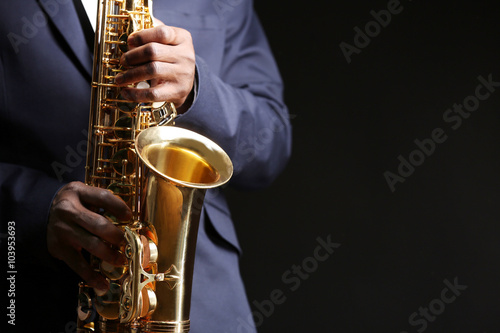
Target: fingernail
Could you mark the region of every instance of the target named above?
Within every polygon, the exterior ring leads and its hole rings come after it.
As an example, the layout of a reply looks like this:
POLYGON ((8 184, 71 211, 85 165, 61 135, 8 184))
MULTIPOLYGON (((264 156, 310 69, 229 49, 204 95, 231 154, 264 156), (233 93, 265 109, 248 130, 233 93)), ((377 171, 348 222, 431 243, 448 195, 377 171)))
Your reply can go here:
POLYGON ((126 55, 124 53, 120 58, 120 64, 126 68, 128 68, 129 67, 126 55))
POLYGON ((126 220, 130 220, 132 217, 132 213, 131 209, 127 206, 127 208, 123 210, 123 219, 126 220))
POLYGON ((127 44, 130 46, 136 46, 137 41, 133 34, 129 36, 128 36, 127 40, 127 44))
POLYGON ((123 74, 120 74, 120 73, 116 75, 115 78, 115 83, 117 84, 121 84, 119 83, 123 82, 123 74))
POLYGON ((107 292, 109 288, 109 284, 107 280, 103 279, 99 281, 98 280, 96 287, 94 289, 99 296, 101 296, 107 292))
POLYGON ((96 295, 101 296, 103 296, 105 293, 106 295, 107 289, 100 289, 94 288, 94 293, 95 291, 96 295))

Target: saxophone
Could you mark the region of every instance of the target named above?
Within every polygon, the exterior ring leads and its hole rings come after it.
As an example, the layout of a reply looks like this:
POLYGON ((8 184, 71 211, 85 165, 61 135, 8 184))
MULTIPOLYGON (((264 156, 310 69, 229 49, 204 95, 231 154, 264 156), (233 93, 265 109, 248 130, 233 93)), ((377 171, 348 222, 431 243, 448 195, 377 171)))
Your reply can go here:
MULTIPOLYGON (((123 99, 113 77, 124 70, 119 60, 123 52, 127 52, 127 37, 133 32, 153 27, 152 0, 99 0, 96 31, 85 183, 89 185, 107 189, 123 199, 133 212, 133 218, 123 223, 107 212, 100 213, 124 231, 126 242, 120 249, 127 258, 127 265, 116 267, 95 257, 90 258, 90 264, 110 281, 110 289, 103 294, 83 282, 79 284, 77 332, 161 332, 188 333, 190 326, 189 316, 194 260, 199 220, 206 190, 226 183, 232 175, 233 167, 228 155, 215 143, 203 136, 191 131, 173 126, 176 113, 173 103, 138 103, 123 99)), ((137 87, 148 84, 142 81, 137 87)))

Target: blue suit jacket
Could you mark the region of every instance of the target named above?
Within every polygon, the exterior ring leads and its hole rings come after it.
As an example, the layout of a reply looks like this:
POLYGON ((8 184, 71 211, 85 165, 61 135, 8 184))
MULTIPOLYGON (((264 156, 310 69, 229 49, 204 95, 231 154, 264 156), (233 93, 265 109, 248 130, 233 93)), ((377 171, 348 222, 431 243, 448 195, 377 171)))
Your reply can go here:
MULTIPOLYGON (((92 55, 72 0, 18 0, 4 2, 0 11, 0 221, 4 235, 8 221, 15 221, 19 289, 27 289, 33 282, 27 273, 37 271, 40 293, 50 299, 34 314, 29 305, 30 301, 17 294, 18 324, 34 324, 33 316, 49 319, 37 324, 58 332, 71 327, 77 295, 74 275, 64 266, 54 262, 46 250, 46 229, 47 215, 53 197, 60 187, 73 180, 83 180, 90 94, 92 55)), ((177 126, 189 128, 210 138, 222 146, 232 159, 235 171, 230 184, 242 188, 260 188, 269 184, 283 168, 290 154, 291 133, 287 110, 282 100, 282 83, 262 29, 253 11, 251 1, 200 1, 192 0, 170 1, 156 0, 153 14, 166 24, 185 28, 191 32, 197 56, 197 87, 196 98, 191 108, 176 121, 177 126)), ((239 244, 222 189, 207 192, 200 229, 194 277, 192 312, 192 332, 252 332, 251 317, 238 269, 239 244)))

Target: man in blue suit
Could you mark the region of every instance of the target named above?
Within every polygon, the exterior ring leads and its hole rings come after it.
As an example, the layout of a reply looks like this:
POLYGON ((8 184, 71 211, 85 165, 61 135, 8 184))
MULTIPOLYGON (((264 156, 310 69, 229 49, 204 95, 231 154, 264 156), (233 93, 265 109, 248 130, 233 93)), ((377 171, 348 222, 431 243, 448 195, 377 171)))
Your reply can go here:
MULTIPOLYGON (((127 219, 130 213, 120 200, 103 190, 83 185, 92 60, 87 18, 78 0, 17 0, 3 3, 0 13, 0 218, 2 229, 2 254, 7 241, 7 226, 15 225, 16 280, 15 311, 16 326, 7 327, 14 331, 60 332, 74 330, 77 281, 82 278, 97 289, 107 289, 106 279, 91 270, 81 252, 88 252, 118 265, 124 259, 107 245, 119 243, 123 237, 120 230, 88 209, 92 206, 114 211, 119 218, 127 219)), ((117 80, 121 86, 150 79, 152 88, 142 90, 126 88, 127 97, 139 101, 173 101, 180 112, 176 125, 194 130, 221 145, 231 158, 235 169, 230 185, 245 189, 256 189, 268 186, 281 171, 290 155, 291 133, 287 110, 282 99, 282 82, 264 34, 252 7, 252 0, 180 1, 155 1, 153 14, 165 24, 133 35, 129 42, 130 50, 120 60, 131 68, 117 80)), ((255 332, 238 265, 240 249, 223 190, 207 192, 200 225, 196 255, 191 314, 191 332, 255 332)))

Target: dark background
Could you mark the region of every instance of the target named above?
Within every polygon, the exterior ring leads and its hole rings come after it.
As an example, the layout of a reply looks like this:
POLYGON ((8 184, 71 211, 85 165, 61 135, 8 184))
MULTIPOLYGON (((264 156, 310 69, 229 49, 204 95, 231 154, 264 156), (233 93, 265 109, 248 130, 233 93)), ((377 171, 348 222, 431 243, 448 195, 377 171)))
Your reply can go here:
MULTIPOLYGON (((390 23, 379 31, 348 63, 339 46, 342 41, 354 46, 355 26, 365 31, 365 25, 375 19, 369 12, 387 9, 389 1, 343 1, 256 2, 256 9, 266 30, 286 85, 285 98, 290 110, 294 132, 293 156, 285 171, 269 189, 256 192, 231 192, 230 200, 243 250, 242 271, 259 332, 500 332, 500 226, 499 125, 500 87, 485 100, 456 129, 442 118, 446 111, 475 93, 479 76, 500 83, 498 7, 494 1, 439 2, 401 0, 401 13, 392 15, 390 23), (419 148, 414 141, 429 139, 435 128, 442 128, 446 141, 435 144, 434 151, 402 182, 397 182, 393 193, 383 175, 388 171, 397 175, 400 155, 406 159, 419 148), (339 244, 325 261, 326 251, 318 252, 319 239, 339 244), (458 285, 453 293, 449 285, 458 285)), ((236 331, 245 332, 243 323, 236 331)))

